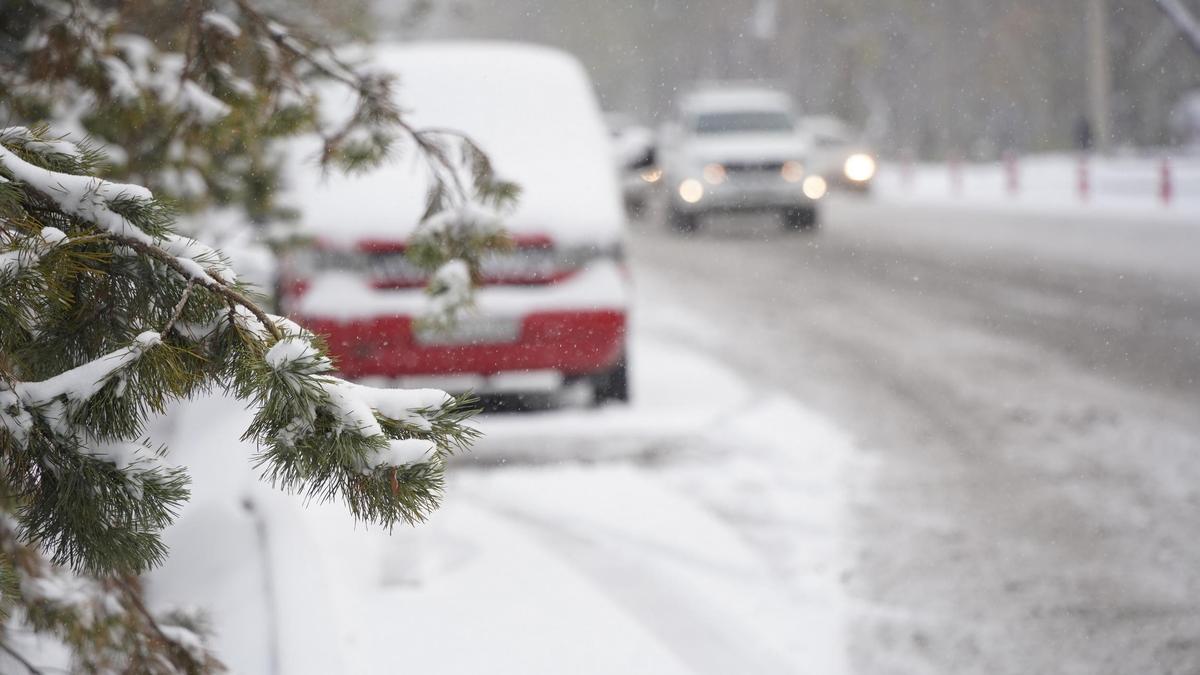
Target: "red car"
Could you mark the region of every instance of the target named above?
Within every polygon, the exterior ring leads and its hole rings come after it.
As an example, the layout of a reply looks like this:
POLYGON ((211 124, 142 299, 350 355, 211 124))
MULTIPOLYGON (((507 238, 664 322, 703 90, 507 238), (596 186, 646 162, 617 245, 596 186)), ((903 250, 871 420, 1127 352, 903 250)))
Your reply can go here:
POLYGON ((363 177, 305 175, 297 182, 304 229, 315 237, 314 249, 285 259, 280 282, 285 310, 325 337, 345 377, 396 381, 400 384, 482 393, 544 393, 578 382, 590 384, 596 402, 629 399, 626 371, 626 317, 630 291, 623 259, 624 217, 605 127, 587 75, 573 58, 550 48, 501 43, 433 43, 380 50, 373 60, 399 75, 399 97, 415 126, 453 129, 470 135, 489 155, 500 177, 520 184, 523 193, 516 210, 500 219, 516 244, 512 251, 490 255, 481 265, 482 285, 475 291, 474 308, 448 331, 423 330, 416 320, 430 309, 426 272, 405 257, 407 242, 419 225, 427 184, 416 158, 403 159, 363 177))

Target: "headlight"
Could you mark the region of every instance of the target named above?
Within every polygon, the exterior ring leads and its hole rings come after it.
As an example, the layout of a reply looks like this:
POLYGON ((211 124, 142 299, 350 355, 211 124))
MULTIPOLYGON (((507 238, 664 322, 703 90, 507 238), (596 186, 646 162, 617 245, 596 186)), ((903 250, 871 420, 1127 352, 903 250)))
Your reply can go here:
POLYGON ((802 187, 803 193, 809 198, 813 200, 817 200, 821 198, 826 194, 828 188, 826 180, 818 175, 812 175, 804 180, 802 187))
POLYGON ((662 177, 662 170, 657 168, 648 168, 640 172, 640 178, 645 182, 651 184, 657 183, 662 177))
POLYGON ((694 204, 698 202, 702 199, 704 192, 703 186, 699 180, 690 178, 683 181, 680 185, 678 191, 681 199, 690 204, 694 204))
POLYGON ((857 182, 864 182, 869 180, 875 175, 877 167, 874 159, 870 155, 860 153, 849 156, 844 164, 844 172, 846 177, 851 180, 857 182))
POLYGON ((781 168, 781 175, 787 182, 796 183, 802 181, 805 175, 805 168, 803 164, 797 161, 786 161, 781 168))
POLYGON ((721 164, 715 163, 710 163, 705 166, 702 172, 704 179, 710 184, 717 185, 725 181, 726 177, 726 170, 721 164))

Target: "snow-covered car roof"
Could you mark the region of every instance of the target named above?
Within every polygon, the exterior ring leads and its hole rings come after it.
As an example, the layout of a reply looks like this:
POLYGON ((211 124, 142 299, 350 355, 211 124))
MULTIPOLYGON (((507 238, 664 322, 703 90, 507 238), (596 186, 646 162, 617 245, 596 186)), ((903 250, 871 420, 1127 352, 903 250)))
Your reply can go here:
MULTIPOLYGON (((613 242, 620 238, 624 223, 609 139, 597 101, 584 69, 572 56, 551 48, 515 43, 449 41, 380 46, 368 52, 374 67, 398 74, 397 99, 413 127, 464 131, 488 153, 500 178, 519 183, 523 192, 516 210, 501 219, 513 235, 544 235, 563 245, 613 242)), ((410 152, 379 169, 359 176, 324 175, 316 168, 301 170, 291 186, 302 213, 302 229, 326 241, 348 243, 364 240, 405 240, 417 226, 424 207, 428 181, 421 159, 410 152)))
POLYGON ((842 139, 848 142, 856 139, 856 134, 848 124, 839 118, 829 115, 813 115, 800 118, 800 125, 806 132, 842 139))
POLYGON ((785 93, 767 88, 741 85, 735 86, 706 88, 690 92, 684 96, 680 104, 681 110, 688 114, 703 112, 737 110, 772 110, 791 111, 793 106, 791 98, 785 93))

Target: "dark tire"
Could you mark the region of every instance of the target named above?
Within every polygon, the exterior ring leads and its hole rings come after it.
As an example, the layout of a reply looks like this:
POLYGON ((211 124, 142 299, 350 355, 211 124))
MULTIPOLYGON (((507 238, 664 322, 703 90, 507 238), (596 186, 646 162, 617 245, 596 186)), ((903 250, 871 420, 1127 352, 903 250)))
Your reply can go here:
POLYGON ((594 393, 593 404, 598 406, 611 401, 628 403, 630 398, 627 363, 626 357, 622 356, 618 363, 608 371, 593 376, 593 387, 594 393))
POLYGON ((635 197, 625 199, 625 207, 628 218, 632 220, 641 220, 647 211, 647 206, 645 198, 635 197))
POLYGON ((815 230, 818 225, 818 215, 816 207, 809 207, 807 208, 798 208, 785 210, 783 213, 783 218, 786 229, 796 231, 815 230))
POLYGON ((538 393, 495 394, 483 395, 479 397, 478 405, 484 411, 490 413, 517 413, 552 410, 557 404, 552 394, 538 393))
POLYGON ((692 213, 687 213, 676 209, 672 207, 669 211, 668 216, 669 226, 676 232, 684 234, 690 234, 696 232, 699 226, 699 215, 692 213))

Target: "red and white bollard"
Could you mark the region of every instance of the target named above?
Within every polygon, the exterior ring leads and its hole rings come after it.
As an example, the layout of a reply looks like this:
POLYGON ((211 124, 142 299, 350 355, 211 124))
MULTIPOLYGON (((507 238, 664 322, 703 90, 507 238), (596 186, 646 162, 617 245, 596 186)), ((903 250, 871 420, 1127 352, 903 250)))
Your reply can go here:
POLYGON ((1174 195, 1174 189, 1170 159, 1165 157, 1161 160, 1160 167, 1160 185, 1159 194, 1161 202, 1165 206, 1170 206, 1172 200, 1174 195))
POLYGON ((1003 156, 1007 192, 1010 197, 1016 197, 1020 191, 1019 168, 1016 152, 1006 151, 1003 156))
POLYGON ((1078 193, 1079 197, 1082 202, 1088 202, 1091 195, 1091 183, 1090 176, 1089 157, 1086 153, 1080 156, 1078 166, 1077 181, 1078 193))

